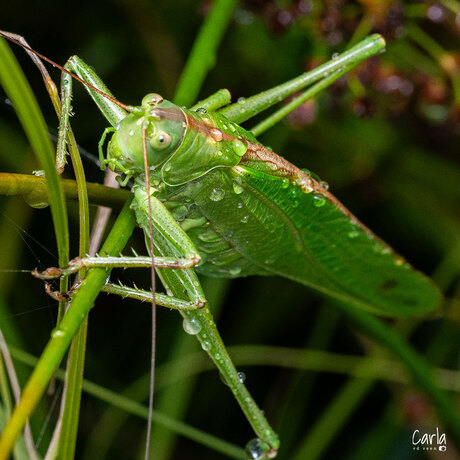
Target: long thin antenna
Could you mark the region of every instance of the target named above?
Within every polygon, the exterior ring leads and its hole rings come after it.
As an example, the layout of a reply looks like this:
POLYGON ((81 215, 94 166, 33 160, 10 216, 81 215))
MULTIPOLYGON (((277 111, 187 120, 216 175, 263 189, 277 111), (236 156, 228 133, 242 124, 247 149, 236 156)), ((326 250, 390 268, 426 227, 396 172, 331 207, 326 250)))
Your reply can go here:
POLYGON ((129 112, 133 111, 133 107, 128 105, 124 104, 113 97, 105 93, 94 86, 87 82, 86 82, 77 75, 38 52, 32 49, 27 43, 21 36, 4 31, 0 31, 0 35, 6 39, 16 44, 24 49, 28 52, 38 57, 42 60, 47 62, 73 78, 92 90, 129 112), (23 43, 20 39, 25 41, 23 43))
POLYGON ((145 454, 145 460, 149 460, 152 423, 153 404, 154 394, 155 361, 156 347, 156 311, 155 294, 156 290, 155 281, 154 254, 153 229, 152 218, 152 213, 150 197, 150 185, 148 161, 147 155, 146 134, 146 127, 143 125, 142 133, 142 137, 144 164, 144 170, 147 193, 150 243, 150 253, 152 260, 151 275, 152 297, 152 318, 151 355, 150 380, 148 414, 148 420, 146 441, 145 454))

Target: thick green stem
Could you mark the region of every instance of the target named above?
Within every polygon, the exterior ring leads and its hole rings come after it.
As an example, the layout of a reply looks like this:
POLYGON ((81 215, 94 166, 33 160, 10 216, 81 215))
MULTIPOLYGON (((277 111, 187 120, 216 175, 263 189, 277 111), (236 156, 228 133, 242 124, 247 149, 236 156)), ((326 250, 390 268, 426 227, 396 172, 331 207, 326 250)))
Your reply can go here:
MULTIPOLYGON (((0 195, 13 196, 22 196, 27 203, 32 207, 41 208, 45 207, 49 204, 47 184, 45 178, 32 175, 5 173, 0 173, 0 195)), ((115 189, 96 183, 86 183, 88 193, 88 197, 91 204, 115 208, 119 209, 128 198, 130 194, 129 190, 121 189, 115 189)), ((64 195, 67 200, 78 200, 77 186, 75 180, 63 179, 62 184, 64 195)))

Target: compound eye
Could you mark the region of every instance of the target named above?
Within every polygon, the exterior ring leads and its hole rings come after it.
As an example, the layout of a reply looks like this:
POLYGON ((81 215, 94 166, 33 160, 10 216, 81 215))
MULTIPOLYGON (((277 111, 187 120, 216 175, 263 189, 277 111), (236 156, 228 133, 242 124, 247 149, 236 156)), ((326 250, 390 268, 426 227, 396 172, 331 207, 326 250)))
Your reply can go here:
POLYGON ((150 145, 156 150, 163 150, 170 146, 172 139, 171 135, 166 132, 162 131, 161 131, 152 136, 150 140, 150 145))
POLYGON ((155 106, 162 103, 164 100, 162 96, 156 93, 150 93, 145 96, 142 101, 142 106, 155 106))

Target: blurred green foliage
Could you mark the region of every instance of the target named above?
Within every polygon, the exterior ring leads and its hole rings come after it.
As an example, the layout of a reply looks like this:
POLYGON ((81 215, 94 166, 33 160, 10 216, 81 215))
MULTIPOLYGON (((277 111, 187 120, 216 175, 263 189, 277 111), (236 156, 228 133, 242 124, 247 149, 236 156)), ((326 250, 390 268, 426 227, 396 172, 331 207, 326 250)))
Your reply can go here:
MULTIPOLYGON (((285 121, 262 136, 262 141, 293 163, 316 172, 347 207, 419 269, 432 276, 447 296, 442 318, 407 320, 396 325, 435 367, 458 370, 459 351, 460 170, 458 160, 460 109, 460 2, 453 0, 438 2, 360 0, 294 1, 243 0, 234 14, 214 68, 205 81, 201 97, 226 86, 235 98, 260 92, 317 65, 372 32, 381 32, 388 41, 387 53, 365 63, 318 98, 303 105, 285 121)), ((337 363, 336 372, 320 372, 329 362, 301 369, 299 364, 258 367, 262 359, 241 347, 234 356, 247 376, 247 385, 281 436, 280 458, 293 459, 309 435, 309 458, 371 458, 414 458, 410 439, 415 428, 432 432, 439 423, 428 402, 415 386, 370 379, 356 383, 337 363), (348 385, 347 404, 341 406, 342 424, 320 430, 318 423, 336 397, 348 385)), ((192 43, 211 3, 181 0, 101 1, 81 1, 69 12, 63 10, 60 1, 32 4, 20 0, 0 5, 1 28, 24 35, 35 49, 61 64, 72 54, 78 54, 93 66, 116 96, 125 103, 138 104, 146 93, 154 91, 171 98, 192 43)), ((342 354, 386 356, 365 339, 317 294, 282 278, 248 278, 228 282, 204 280, 212 305, 223 304, 217 323, 227 346, 248 344, 326 350, 342 354)), ((233 398, 214 370, 174 381, 172 375, 180 375, 181 365, 175 366, 170 357, 199 351, 194 339, 183 334, 179 315, 160 308, 158 312, 158 389, 155 404, 167 412, 182 412, 185 422, 242 446, 251 432, 233 398)), ((90 315, 86 378, 121 394, 149 368, 148 306, 103 295, 90 315)), ((26 273, 0 272, 0 326, 11 344, 39 356, 55 323, 56 303, 45 295, 42 283, 26 273)), ((42 268, 57 264, 49 210, 33 210, 22 199, 0 197, 0 269, 7 270, 42 268)), ((83 396, 77 458, 134 458, 142 451, 145 421, 130 415, 117 429, 118 418, 125 415, 93 397, 83 396)), ((0 107, 0 170, 27 174, 36 168, 14 111, 2 99, 0 107)), ((72 124, 79 144, 94 156, 105 122, 83 90, 76 88, 72 124)), ((154 437, 160 453, 156 458, 191 459, 220 458, 218 453, 159 428, 154 437)), ((38 72, 22 51, 16 50, 49 124, 51 134, 56 132, 57 121, 38 72)), ((58 412, 52 408, 56 395, 48 395, 33 421, 34 433, 40 433, 47 415, 54 419, 58 412)), ((70 203, 72 255, 77 253, 77 206, 70 203)), ((149 273, 119 273, 124 282, 148 285, 149 273)), ((102 174, 89 159, 86 168, 88 180, 102 181, 102 174)), ((144 399, 148 388, 139 384, 132 396, 144 399)), ((22 385, 30 368, 17 364, 22 385)), ((45 427, 41 446, 49 443, 51 427, 45 427)), ((143 243, 140 232, 133 244, 140 253, 143 243)), ((384 374, 391 382, 395 370, 390 366, 384 374)), ((455 450, 449 439, 448 450, 455 450)))

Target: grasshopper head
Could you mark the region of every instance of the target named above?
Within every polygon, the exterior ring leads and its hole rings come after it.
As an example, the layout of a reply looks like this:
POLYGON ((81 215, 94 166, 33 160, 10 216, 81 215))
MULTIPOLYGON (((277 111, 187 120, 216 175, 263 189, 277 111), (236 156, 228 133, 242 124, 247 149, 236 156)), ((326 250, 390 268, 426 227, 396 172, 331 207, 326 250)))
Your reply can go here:
POLYGON ((126 116, 119 124, 108 145, 106 162, 113 171, 122 171, 131 176, 138 175, 144 171, 144 153, 142 137, 142 130, 146 129, 146 150, 149 169, 155 169, 169 158, 177 149, 180 145, 187 127, 185 115, 180 108, 157 94, 153 93, 145 96, 140 107, 134 112, 126 116))

